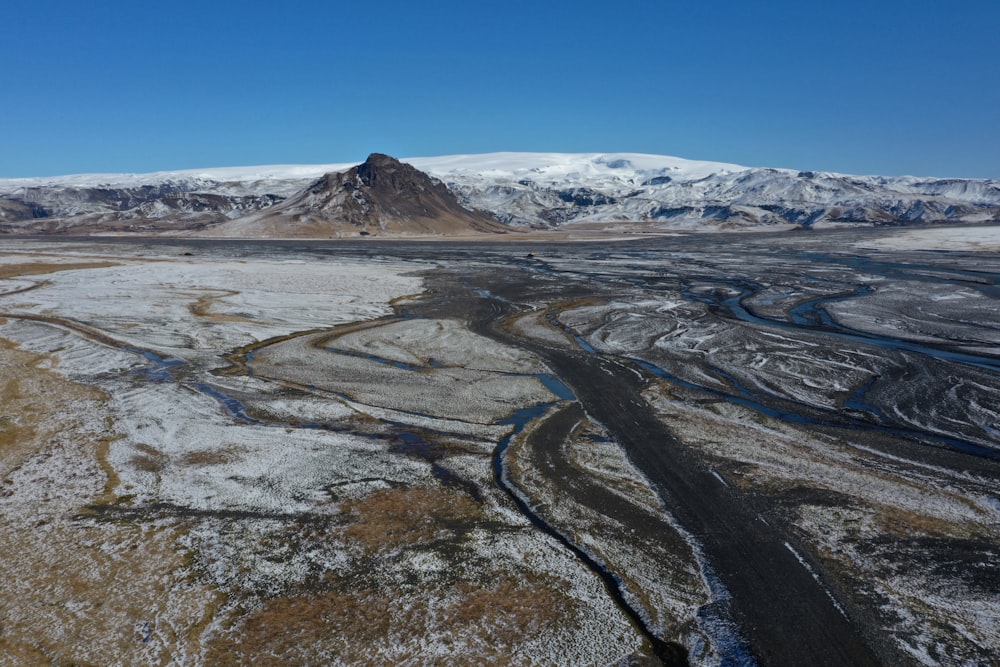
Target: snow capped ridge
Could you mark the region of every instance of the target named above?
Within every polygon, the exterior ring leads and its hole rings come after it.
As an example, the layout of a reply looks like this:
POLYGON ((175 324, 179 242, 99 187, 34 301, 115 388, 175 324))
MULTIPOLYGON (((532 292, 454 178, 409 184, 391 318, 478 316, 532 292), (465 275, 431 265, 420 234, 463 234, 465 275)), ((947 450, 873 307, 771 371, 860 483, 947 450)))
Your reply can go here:
MULTIPOLYGON (((885 225, 954 222, 1000 222, 1000 180, 987 180, 846 175, 833 172, 764 168, 641 153, 604 153, 500 152, 495 153, 406 158, 399 160, 445 183, 465 209, 485 211, 507 225, 550 228, 577 223, 638 223, 657 228, 705 229, 766 226, 885 225)), ((45 178, 0 179, 0 231, 106 231, 113 229, 150 232, 208 228, 228 221, 279 210, 283 202, 291 202, 327 174, 348 172, 355 164, 271 165, 156 172, 149 174, 91 174, 45 178)))
POLYGON ((509 224, 537 227, 550 227, 577 221, 649 220, 651 212, 660 207, 663 197, 656 194, 650 199, 642 195, 649 192, 663 194, 683 185, 691 185, 716 175, 726 175, 745 172, 749 168, 734 164, 691 160, 669 156, 635 153, 492 153, 486 154, 405 159, 408 163, 444 181, 468 207, 491 211, 499 219, 509 224))
MULTIPOLYGON (((672 172, 699 177, 722 171, 741 171, 747 167, 723 163, 698 161, 667 156, 631 153, 546 153, 499 152, 495 153, 407 158, 399 160, 439 178, 453 173, 473 177, 541 175, 550 178, 584 178, 604 175, 624 181, 642 174, 660 175, 672 172)), ((126 173, 100 173, 28 178, 0 179, 0 194, 8 194, 22 188, 52 187, 97 188, 121 188, 168 184, 193 186, 229 183, 252 184, 274 184, 291 181, 314 180, 328 173, 347 171, 358 163, 333 163, 317 165, 295 164, 205 168, 132 174, 126 173)))
POLYGON ((0 193, 7 193, 18 188, 47 187, 66 187, 87 188, 108 187, 113 188, 138 187, 168 183, 190 184, 267 182, 314 179, 326 173, 344 171, 355 165, 351 162, 321 165, 269 165, 234 167, 208 168, 142 173, 95 173, 42 177, 0 179, 0 193))
POLYGON ((846 224, 898 224, 914 222, 981 221, 997 218, 1000 201, 1000 181, 903 177, 854 176, 830 172, 748 167, 733 164, 690 160, 667 156, 627 153, 498 153, 494 154, 411 159, 407 161, 446 182, 468 206, 493 211, 498 218, 511 224, 549 227, 575 222, 647 221, 674 227, 785 225, 846 224))
POLYGON ((729 173, 746 170, 742 166, 724 163, 689 160, 670 156, 633 153, 490 153, 486 154, 402 159, 414 166, 444 180, 450 177, 493 178, 528 178, 542 182, 605 180, 627 182, 636 182, 659 176, 674 175, 688 180, 704 177, 714 173, 729 173))

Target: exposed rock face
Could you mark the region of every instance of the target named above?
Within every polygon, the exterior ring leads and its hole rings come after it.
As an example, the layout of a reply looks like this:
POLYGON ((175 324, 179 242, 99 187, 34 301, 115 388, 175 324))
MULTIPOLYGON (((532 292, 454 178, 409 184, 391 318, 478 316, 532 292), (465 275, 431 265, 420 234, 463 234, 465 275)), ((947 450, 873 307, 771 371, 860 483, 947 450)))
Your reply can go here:
POLYGON ((4 222, 9 221, 33 220, 39 218, 49 217, 50 213, 47 210, 37 204, 12 198, 0 199, 0 221, 4 222))
POLYGON ((201 228, 268 208, 284 198, 271 194, 223 194, 198 191, 198 184, 166 183, 159 186, 124 187, 25 187, 15 196, 0 197, 0 231, 7 232, 27 231, 53 233, 87 233, 107 231, 133 231, 152 232, 201 228))
POLYGON ((153 185, 114 187, 106 185, 27 185, 0 197, 0 232, 82 233, 121 232, 153 234, 166 231, 182 231, 223 236, 282 236, 439 235, 470 233, 503 233, 511 230, 489 213, 464 207, 444 183, 387 155, 373 154, 363 164, 341 171, 328 173, 312 182, 304 181, 289 194, 286 185, 277 188, 285 194, 275 194, 260 189, 260 184, 240 184, 194 178, 168 179, 153 185))
POLYGON ((145 174, 95 174, 45 178, 0 179, 0 233, 195 233, 220 236, 317 237, 372 235, 406 236, 509 232, 519 229, 568 227, 580 222, 588 226, 644 225, 654 229, 704 230, 794 225, 803 228, 849 225, 898 226, 921 224, 1000 222, 1000 179, 949 179, 914 177, 855 176, 817 171, 759 168, 654 155, 615 153, 498 153, 409 159, 405 162, 374 153, 363 164, 285 165, 207 169, 145 174))
POLYGON ((464 208, 446 185, 409 165, 383 154, 371 154, 365 162, 345 172, 326 174, 302 192, 270 211, 267 218, 278 217, 309 225, 329 226, 331 231, 376 234, 449 234, 465 232, 507 232, 507 228, 488 213, 464 208))

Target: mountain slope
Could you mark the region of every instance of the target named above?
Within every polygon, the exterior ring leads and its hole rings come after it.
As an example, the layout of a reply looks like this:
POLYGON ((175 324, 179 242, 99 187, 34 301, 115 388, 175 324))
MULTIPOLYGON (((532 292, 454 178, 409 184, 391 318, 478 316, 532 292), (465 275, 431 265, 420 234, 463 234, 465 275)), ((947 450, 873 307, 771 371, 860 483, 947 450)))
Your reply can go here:
POLYGON ((486 233, 503 233, 511 231, 487 213, 463 207, 446 185, 411 166, 384 154, 371 154, 365 162, 346 171, 326 174, 286 201, 249 220, 230 223, 225 227, 257 232, 283 229, 291 233, 305 232, 323 235, 363 234, 418 235, 443 235, 475 232, 486 233))
POLYGON ((862 176, 763 168, 642 154, 495 153, 395 160, 375 153, 364 165, 294 165, 193 170, 139 175, 87 175, 37 179, 0 179, 0 231, 132 231, 147 232, 199 230, 203 233, 263 235, 428 234, 502 230, 496 219, 515 227, 553 228, 571 224, 637 222, 652 228, 707 229, 762 226, 897 225, 924 223, 1000 221, 1000 180, 862 176))
POLYGON ((693 161, 663 156, 624 154, 501 154, 412 159, 407 161, 448 183, 466 204, 491 211, 504 222, 548 228, 574 222, 646 221, 656 226, 699 228, 725 226, 848 224, 903 224, 941 222, 980 222, 1000 219, 1000 180, 938 179, 931 178, 859 176, 765 168, 750 168, 730 164, 693 161))

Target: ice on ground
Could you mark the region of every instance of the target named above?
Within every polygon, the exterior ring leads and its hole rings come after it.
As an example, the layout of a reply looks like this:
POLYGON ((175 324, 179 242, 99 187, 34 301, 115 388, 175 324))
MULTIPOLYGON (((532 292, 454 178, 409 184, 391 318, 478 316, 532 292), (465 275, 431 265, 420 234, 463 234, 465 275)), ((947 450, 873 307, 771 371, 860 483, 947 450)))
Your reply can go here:
POLYGON ((289 433, 285 429, 249 424, 238 424, 213 401, 185 387, 163 383, 114 393, 110 405, 123 438, 112 444, 109 459, 121 478, 121 493, 135 496, 138 503, 165 502, 193 510, 237 510, 267 514, 293 514, 313 510, 326 485, 356 478, 378 476, 400 483, 413 483, 431 478, 428 465, 391 455, 385 445, 348 434, 298 428, 289 433))
MULTIPOLYGON (((759 493, 777 494, 790 487, 802 490, 804 498, 824 498, 829 502, 818 506, 805 501, 793 509, 795 528, 808 536, 819 558, 855 580, 855 594, 875 599, 885 615, 885 628, 902 648, 913 655, 960 654, 972 665, 997 643, 988 628, 995 625, 997 606, 994 593, 974 582, 989 567, 975 559, 994 558, 996 517, 987 500, 996 482, 965 472, 914 463, 841 437, 806 432, 731 403, 696 401, 697 394, 672 386, 669 392, 650 388, 646 398, 680 438, 715 458, 730 482, 759 493), (942 576, 964 549, 973 555, 955 576, 942 576), (955 619, 964 619, 965 642, 955 642, 955 619), (915 561, 940 570, 932 576, 922 567, 911 567, 915 561)), ((927 664, 943 664, 935 659, 927 664)))
POLYGON ((856 243, 857 247, 891 250, 953 250, 983 252, 1000 252, 1000 226, 991 225, 971 227, 946 227, 919 229, 910 229, 894 233, 891 237, 861 240, 856 243))
MULTIPOLYGON (((379 357, 378 361, 311 347, 284 359, 306 375, 309 358, 336 359, 323 369, 351 375, 367 404, 314 387, 289 387, 287 381, 216 373, 238 346, 387 316, 391 300, 423 289, 410 264, 342 259, 292 263, 261 259, 152 257, 153 250, 134 246, 46 244, 43 252, 64 248, 67 260, 112 259, 115 265, 48 273, 42 283, 0 279, 0 334, 31 356, 34 372, 70 378, 98 389, 102 397, 76 401, 58 423, 81 422, 11 460, 0 493, 2 623, 0 655, 28 664, 217 664, 238 657, 249 664, 266 654, 290 663, 324 663, 357 650, 362 661, 459 662, 470 655, 525 656, 524 664, 613 664, 648 653, 648 647, 596 578, 569 552, 535 529, 492 483, 492 450, 511 426, 497 423, 511 411, 554 398, 535 377, 537 360, 474 336, 454 321, 409 321, 406 326, 373 327, 348 341, 348 351, 379 357), (250 421, 233 416, 237 399, 254 415, 250 421), (419 369, 395 368, 386 361, 417 359, 419 369), (331 429, 296 427, 296 421, 330 423, 331 429), (411 449, 415 431, 432 440, 411 449), (427 500, 429 513, 408 500, 427 500)), ((273 347, 268 344, 249 365, 262 369, 273 347)), ((12 425, 29 413, 27 406, 9 419, 12 425)))
POLYGON ((417 319, 400 321, 377 327, 366 328, 334 337, 325 343, 334 348, 414 365, 448 366, 513 373, 536 373, 542 370, 538 361, 520 349, 501 345, 472 333, 457 321, 437 319, 417 319))
POLYGON ((114 338, 137 347, 151 349, 184 358, 219 352, 283 334, 389 315, 391 299, 421 291, 421 279, 404 274, 413 267, 387 263, 373 265, 343 259, 299 264, 262 260, 176 258, 171 260, 143 261, 128 260, 117 266, 49 274, 43 286, 0 303, 0 309, 35 315, 54 315, 95 327, 114 338))
MULTIPOLYGON (((553 400, 554 396, 534 376, 449 365, 448 361, 468 359, 475 354, 483 354, 486 361, 473 364, 478 367, 491 366, 537 371, 541 367, 538 362, 514 355, 504 346, 470 333, 451 336, 463 346, 450 352, 438 346, 438 335, 442 330, 454 327, 454 322, 439 326, 431 319, 409 335, 406 352, 416 358, 426 359, 440 353, 446 360, 440 368, 432 365, 415 369, 339 352, 329 345, 340 340, 325 334, 297 337, 258 349, 250 365, 256 377, 288 382, 335 393, 357 403, 374 407, 413 413, 417 416, 465 421, 481 424, 496 423, 519 408, 553 400), (434 354, 423 350, 425 343, 434 354)), ((355 338, 351 344, 363 347, 362 341, 377 338, 380 327, 363 330, 368 338, 355 338)), ((394 323, 388 325, 392 331, 383 340, 393 337, 400 327, 394 323)), ((387 350, 399 357, 404 355, 397 351, 387 350)))

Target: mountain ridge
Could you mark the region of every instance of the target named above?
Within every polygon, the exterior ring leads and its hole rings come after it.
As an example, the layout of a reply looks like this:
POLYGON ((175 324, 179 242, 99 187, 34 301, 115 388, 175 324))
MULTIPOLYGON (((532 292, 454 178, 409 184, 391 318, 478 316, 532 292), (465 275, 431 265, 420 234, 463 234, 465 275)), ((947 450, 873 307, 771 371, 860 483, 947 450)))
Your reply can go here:
MULTIPOLYGON (((786 226, 891 225, 1000 222, 1000 179, 858 176, 827 172, 753 167, 637 153, 492 153, 403 159, 399 163, 424 173, 453 193, 461 211, 445 205, 450 215, 472 216, 494 231, 479 215, 497 219, 514 228, 558 228, 581 223, 611 225, 637 223, 652 229, 715 229, 786 226)), ((24 179, 0 179, 0 230, 8 232, 181 232, 204 233, 238 227, 237 221, 252 222, 283 211, 290 217, 310 214, 308 208, 292 213, 293 201, 306 202, 305 191, 323 176, 348 173, 359 165, 273 165, 133 174, 100 174, 24 179)), ((339 217, 357 227, 357 212, 321 210, 311 214, 330 223, 339 217)), ((411 233, 453 233, 446 224, 439 230, 418 227, 411 233)), ((388 223, 378 228, 383 233, 409 233, 388 223)), ((279 226, 266 233, 282 234, 279 226)), ((391 205, 399 214, 402 202, 391 205)))

